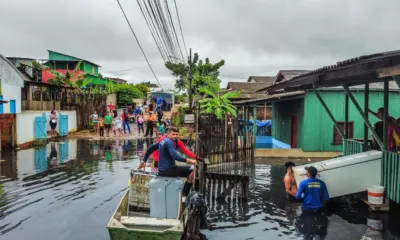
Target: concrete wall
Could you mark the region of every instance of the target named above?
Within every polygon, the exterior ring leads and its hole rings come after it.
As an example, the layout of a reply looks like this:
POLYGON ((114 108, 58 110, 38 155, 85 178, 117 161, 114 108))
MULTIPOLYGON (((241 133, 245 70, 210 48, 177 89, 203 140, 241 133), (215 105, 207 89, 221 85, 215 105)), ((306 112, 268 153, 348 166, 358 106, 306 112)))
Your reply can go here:
MULTIPOLYGON (((47 131, 50 131, 50 126, 48 121, 50 112, 48 111, 24 111, 21 113, 17 114, 16 123, 17 146, 18 145, 36 140, 35 139, 35 118, 41 116, 45 113, 47 118, 46 127, 47 131)), ((75 132, 77 129, 77 124, 76 111, 61 111, 57 113, 68 114, 68 132, 75 132)), ((58 131, 59 123, 56 130, 58 131)))
POLYGON ((117 103, 117 94, 115 93, 113 94, 111 94, 107 95, 106 102, 107 105, 111 104, 110 103, 111 101, 113 105, 116 105, 117 103))
MULTIPOLYGON (((18 177, 23 177, 25 174, 30 175, 34 174, 48 170, 48 163, 51 151, 51 144, 47 144, 47 146, 40 148, 45 150, 45 158, 40 158, 41 154, 36 154, 34 153, 41 150, 32 148, 21 150, 16 152, 18 161, 16 161, 18 172, 18 177)), ((61 162, 65 163, 65 162, 76 159, 77 153, 77 140, 70 140, 65 143, 55 143, 57 154, 57 165, 61 164, 61 162), (68 158, 62 161, 60 159, 60 150, 61 144, 68 144, 68 158)))
MULTIPOLYGON (((8 101, 15 100, 16 104, 16 113, 21 113, 21 88, 25 85, 21 75, 17 69, 5 58, 0 54, 0 72, 1 86, 0 95, 2 95, 4 100, 8 101)), ((3 103, 3 113, 10 113, 10 103, 3 103)))

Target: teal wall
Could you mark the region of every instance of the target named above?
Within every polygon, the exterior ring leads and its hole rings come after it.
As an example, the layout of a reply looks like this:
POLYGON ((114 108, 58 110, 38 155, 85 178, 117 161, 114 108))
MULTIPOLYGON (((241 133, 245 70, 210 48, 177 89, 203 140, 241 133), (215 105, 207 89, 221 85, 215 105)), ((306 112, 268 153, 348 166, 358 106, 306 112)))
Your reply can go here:
MULTIPOLYGON (((342 145, 333 145, 333 131, 334 125, 332 121, 313 92, 306 93, 304 107, 304 123, 303 127, 305 133, 302 137, 302 146, 304 151, 342 151, 342 145)), ((320 93, 325 102, 338 122, 344 122, 344 109, 345 93, 342 91, 320 91, 320 93)), ((354 123, 354 138, 363 138, 363 132, 364 124, 360 115, 350 100, 349 101, 349 121, 354 123)), ((400 115, 400 109, 399 105, 400 101, 400 93, 395 92, 391 92, 389 96, 389 114, 397 119, 400 115)), ((375 91, 369 93, 369 108, 375 112, 378 108, 383 106, 383 91, 375 91)), ((355 98, 363 109, 364 104, 364 94, 363 90, 358 92, 352 92, 355 98)), ((369 119, 373 125, 378 119, 370 114, 369 119)), ((277 124, 272 125, 276 126, 277 124)))
POLYGON ((96 75, 97 77, 98 73, 98 67, 85 61, 84 62, 83 60, 81 69, 86 73, 92 74, 96 75), (92 71, 92 69, 94 69, 94 74, 92 71))
POLYGON ((81 59, 59 53, 51 51, 48 51, 49 55, 49 60, 52 61, 77 61, 81 60, 81 59))
POLYGON ((272 137, 282 142, 286 143, 290 145, 291 127, 291 123, 292 115, 297 115, 298 119, 297 148, 302 148, 303 144, 303 138, 302 140, 303 132, 304 106, 304 99, 297 99, 288 101, 280 102, 276 102, 272 104, 272 137))
POLYGON ((61 62, 56 62, 56 68, 59 69, 66 69, 66 62, 62 62, 65 61, 82 61, 81 68, 81 70, 87 73, 93 74, 97 76, 98 74, 98 66, 97 66, 86 61, 72 56, 61 54, 63 53, 52 52, 54 51, 48 51, 49 55, 50 66, 54 68, 54 64, 50 61, 59 61, 61 62), (92 69, 94 69, 94 74, 92 70, 92 69))

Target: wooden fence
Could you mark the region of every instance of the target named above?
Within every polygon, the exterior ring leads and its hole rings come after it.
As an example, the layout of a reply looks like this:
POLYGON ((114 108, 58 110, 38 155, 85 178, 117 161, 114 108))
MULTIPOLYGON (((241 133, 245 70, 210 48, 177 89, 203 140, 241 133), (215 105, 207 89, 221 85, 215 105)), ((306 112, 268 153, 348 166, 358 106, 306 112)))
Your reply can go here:
POLYGON ((254 157, 253 137, 250 131, 244 131, 243 136, 238 136, 238 130, 237 119, 232 116, 226 116, 221 120, 216 119, 215 115, 197 114, 195 118, 196 120, 196 130, 197 136, 196 147, 198 155, 208 158, 211 164, 207 165, 200 165, 200 191, 209 193, 214 192, 213 196, 218 197, 233 196, 231 197, 247 198, 250 170, 249 166, 254 157))
POLYGON ((22 103, 22 110, 29 110, 34 111, 32 110, 40 111, 44 110, 46 111, 50 111, 54 109, 56 110, 60 110, 60 101, 39 101, 27 100, 23 100, 22 103))

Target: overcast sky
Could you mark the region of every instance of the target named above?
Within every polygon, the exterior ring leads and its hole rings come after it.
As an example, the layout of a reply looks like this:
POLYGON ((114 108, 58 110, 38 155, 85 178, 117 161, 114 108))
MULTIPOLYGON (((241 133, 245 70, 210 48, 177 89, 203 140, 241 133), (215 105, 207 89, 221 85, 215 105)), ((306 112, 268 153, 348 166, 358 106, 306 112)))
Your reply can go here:
MULTIPOLYGON (((183 30, 187 46, 199 53, 201 57, 208 57, 214 62, 224 58, 226 64, 221 70, 222 87, 226 86, 227 81, 244 81, 249 75, 275 75, 281 69, 312 69, 349 58, 372 53, 400 49, 400 30, 399 17, 400 1, 396 0, 324 0, 177 0, 183 30)), ((145 61, 115 0, 0 0, 0 53, 7 56, 47 58, 47 48, 89 60, 103 66, 100 70, 104 75, 124 78, 131 82, 155 81, 145 61), (119 70, 132 69, 128 71, 119 70)), ((163 86, 173 87, 175 81, 163 66, 163 62, 135 0, 120 0, 156 73, 163 86)), ((168 0, 170 4, 170 9, 174 9, 172 0, 168 0)), ((176 19, 175 11, 171 12, 176 19)))

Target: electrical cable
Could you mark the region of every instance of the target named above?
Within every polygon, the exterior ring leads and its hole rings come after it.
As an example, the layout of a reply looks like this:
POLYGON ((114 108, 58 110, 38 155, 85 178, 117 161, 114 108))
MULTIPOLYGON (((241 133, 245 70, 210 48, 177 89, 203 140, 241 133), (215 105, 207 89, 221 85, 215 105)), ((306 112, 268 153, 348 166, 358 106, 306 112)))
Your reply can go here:
POLYGON ((157 77, 152 67, 151 66, 149 61, 138 39, 130 23, 122 6, 119 0, 116 0, 124 16, 126 21, 129 26, 134 37, 142 52, 143 56, 144 56, 147 63, 150 69, 159 85, 162 90, 164 90, 157 77))

